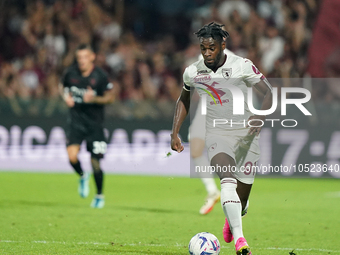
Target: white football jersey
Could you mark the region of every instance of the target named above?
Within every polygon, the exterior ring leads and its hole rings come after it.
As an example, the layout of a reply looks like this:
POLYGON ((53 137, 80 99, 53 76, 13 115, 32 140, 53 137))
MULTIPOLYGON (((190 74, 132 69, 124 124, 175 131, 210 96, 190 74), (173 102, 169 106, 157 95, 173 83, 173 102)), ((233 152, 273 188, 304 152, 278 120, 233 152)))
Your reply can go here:
POLYGON ((218 68, 216 72, 214 72, 205 65, 203 59, 200 60, 192 64, 186 68, 183 75, 184 89, 188 90, 192 87, 196 88, 200 96, 206 94, 207 101, 206 104, 206 129, 207 135, 212 134, 225 135, 227 130, 246 130, 247 120, 252 114, 249 110, 247 100, 248 97, 247 88, 259 82, 263 75, 254 65, 249 59, 243 58, 232 54, 228 54, 223 65, 218 68), (244 108, 244 115, 233 114, 233 105, 234 99, 230 90, 234 87, 238 87, 237 91, 243 95, 243 97, 239 95, 234 97, 237 101, 242 100, 244 108))
MULTIPOLYGON (((206 121, 206 115, 202 115, 201 112, 201 98, 202 100, 201 96, 197 107, 197 108, 195 112, 195 115, 192 121, 191 122, 189 134, 190 138, 187 139, 189 140, 193 138, 199 138, 204 140, 205 139, 206 131, 205 125, 206 121)), ((225 47, 224 52, 227 56, 231 55, 235 55, 233 52, 226 48, 225 47)), ((202 60, 203 58, 202 54, 201 53, 197 59, 198 60, 202 60)))

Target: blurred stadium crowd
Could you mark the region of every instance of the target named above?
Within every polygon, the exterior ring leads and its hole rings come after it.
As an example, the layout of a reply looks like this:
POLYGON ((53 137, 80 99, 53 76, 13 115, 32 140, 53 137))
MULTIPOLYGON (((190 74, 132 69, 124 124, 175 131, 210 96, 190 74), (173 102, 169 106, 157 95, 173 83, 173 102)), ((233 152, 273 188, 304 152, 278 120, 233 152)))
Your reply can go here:
POLYGON ((320 2, 315 0, 229 0, 184 0, 180 1, 158 0, 27 0, 6 1, 2 0, 0 10, 0 100, 10 100, 14 112, 20 114, 23 103, 48 99, 49 103, 48 109, 52 112, 58 107, 63 108, 58 92, 58 84, 64 69, 74 62, 74 51, 79 43, 90 43, 97 53, 96 64, 106 70, 115 86, 117 111, 112 107, 111 114, 129 118, 157 117, 164 114, 172 115, 172 106, 181 91, 181 81, 184 68, 197 59, 200 53, 197 39, 193 33, 206 23, 213 21, 225 24, 230 36, 227 41, 227 47, 236 54, 251 59, 258 68, 268 77, 283 78, 294 77, 305 77, 308 63, 308 50, 312 35, 312 30, 317 18, 320 2), (154 111, 155 107, 161 111, 154 111))

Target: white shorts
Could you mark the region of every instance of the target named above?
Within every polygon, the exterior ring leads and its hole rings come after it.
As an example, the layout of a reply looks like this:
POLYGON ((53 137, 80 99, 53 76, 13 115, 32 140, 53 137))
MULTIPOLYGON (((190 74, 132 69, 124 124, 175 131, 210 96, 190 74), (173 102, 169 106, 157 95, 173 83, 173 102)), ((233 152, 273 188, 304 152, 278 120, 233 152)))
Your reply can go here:
MULTIPOLYGON (((248 184, 252 184, 254 181, 256 170, 253 166, 256 166, 257 162, 260 157, 260 151, 258 142, 259 138, 255 136, 254 139, 246 149, 240 149, 240 139, 245 137, 246 132, 228 131, 228 135, 224 136, 220 136, 208 135, 206 138, 206 145, 208 153, 209 161, 211 161, 213 157, 219 153, 225 153, 232 157, 235 160, 237 167, 231 170, 236 179, 243 183, 248 184)), ((217 172, 220 169, 216 169, 217 172)))
POLYGON ((201 108, 200 103, 201 105, 201 99, 200 99, 195 115, 192 121, 191 122, 189 129, 189 135, 188 140, 195 138, 199 138, 200 139, 205 140, 206 132, 206 115, 202 115, 201 112, 201 108))

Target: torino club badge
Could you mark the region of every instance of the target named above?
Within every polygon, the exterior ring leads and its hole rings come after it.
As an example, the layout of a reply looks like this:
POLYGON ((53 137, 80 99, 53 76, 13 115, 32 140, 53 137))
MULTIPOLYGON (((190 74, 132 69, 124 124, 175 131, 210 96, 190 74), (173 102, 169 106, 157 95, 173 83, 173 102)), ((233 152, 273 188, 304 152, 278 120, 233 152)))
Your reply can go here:
POLYGON ((222 73, 223 77, 227 80, 231 77, 232 72, 232 68, 222 68, 222 73))

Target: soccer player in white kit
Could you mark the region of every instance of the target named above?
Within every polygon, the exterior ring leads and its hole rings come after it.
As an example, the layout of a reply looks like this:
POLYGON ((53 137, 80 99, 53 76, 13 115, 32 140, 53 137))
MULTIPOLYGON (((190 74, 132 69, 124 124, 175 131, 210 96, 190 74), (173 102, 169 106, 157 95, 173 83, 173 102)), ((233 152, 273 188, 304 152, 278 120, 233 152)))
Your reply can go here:
POLYGON ((180 96, 176 104, 171 139, 171 148, 180 153, 184 148, 178 135, 181 126, 189 110, 191 95, 190 90, 196 88, 199 95, 207 98, 206 117, 206 143, 210 164, 216 171, 221 181, 221 203, 226 219, 223 233, 225 241, 229 243, 234 239, 235 243, 236 254, 240 255, 251 254, 250 248, 243 235, 241 214, 246 210, 248 200, 255 174, 251 168, 241 168, 255 165, 259 158, 260 154, 258 142, 260 132, 265 116, 259 115, 252 115, 248 107, 247 98, 248 87, 254 86, 263 96, 261 110, 266 110, 270 108, 272 103, 272 90, 271 86, 250 60, 233 55, 226 55, 223 51, 225 47, 225 40, 230 35, 222 29, 223 26, 213 22, 204 26, 196 33, 199 39, 203 60, 198 61, 187 67, 183 75, 184 85, 180 96), (242 99, 241 95, 236 96, 234 86, 243 93, 243 101, 244 115, 233 115, 234 100, 242 99), (220 120, 228 120, 227 122, 220 120))
MULTIPOLYGON (((205 130, 206 115, 201 114, 201 99, 200 99, 193 119, 189 128, 190 154, 195 166, 209 166, 210 164, 208 160, 207 155, 204 153, 206 129, 205 130)), ((213 208, 216 203, 220 201, 220 192, 215 182, 214 178, 209 177, 207 178, 199 175, 205 187, 207 194, 204 205, 200 208, 199 213, 203 215, 208 214, 213 208)), ((224 49, 224 53, 227 55, 234 55, 234 53, 228 49, 224 49)), ((198 60, 202 60, 203 56, 200 54, 198 60)))

